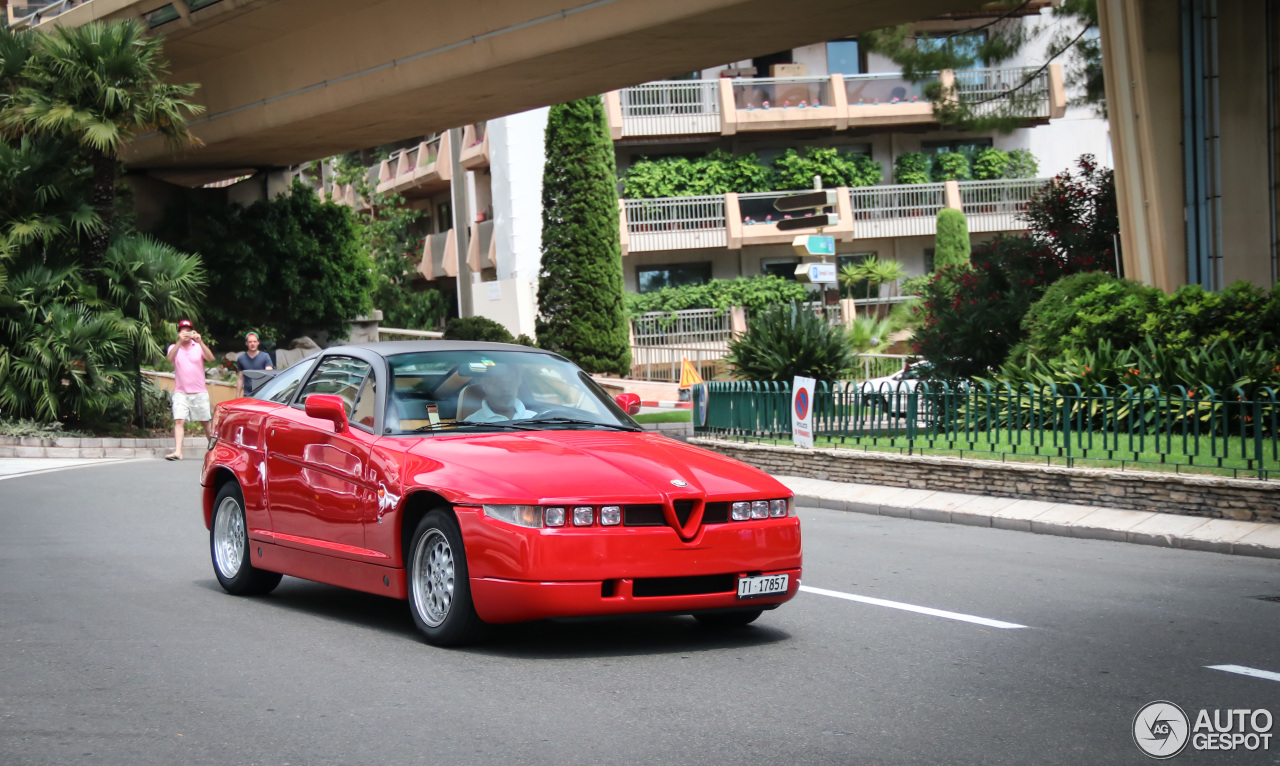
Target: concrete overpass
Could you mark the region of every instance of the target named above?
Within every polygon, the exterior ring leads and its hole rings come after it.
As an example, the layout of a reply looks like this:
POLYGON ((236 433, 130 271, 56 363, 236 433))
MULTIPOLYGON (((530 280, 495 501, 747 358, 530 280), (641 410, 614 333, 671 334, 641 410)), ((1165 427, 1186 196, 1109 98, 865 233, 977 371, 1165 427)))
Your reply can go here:
POLYGON ((166 52, 172 64, 172 81, 201 83, 197 98, 208 110, 191 127, 206 146, 174 157, 157 138, 141 138, 129 149, 128 165, 194 181, 228 175, 227 170, 290 165, 711 66, 979 5, 980 0, 636 0, 258 0, 89 0, 62 6, 36 26, 83 24, 92 19, 141 18, 166 37, 166 52))

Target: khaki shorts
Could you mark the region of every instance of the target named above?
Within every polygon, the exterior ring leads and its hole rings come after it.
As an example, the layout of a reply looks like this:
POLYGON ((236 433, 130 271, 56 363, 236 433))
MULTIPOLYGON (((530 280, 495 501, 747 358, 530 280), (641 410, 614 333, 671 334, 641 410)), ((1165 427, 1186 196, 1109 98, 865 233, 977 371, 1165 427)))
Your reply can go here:
POLYGON ((210 420, 210 400, 207 392, 195 393, 189 393, 175 392, 172 396, 172 412, 175 420, 189 420, 204 422, 210 420))

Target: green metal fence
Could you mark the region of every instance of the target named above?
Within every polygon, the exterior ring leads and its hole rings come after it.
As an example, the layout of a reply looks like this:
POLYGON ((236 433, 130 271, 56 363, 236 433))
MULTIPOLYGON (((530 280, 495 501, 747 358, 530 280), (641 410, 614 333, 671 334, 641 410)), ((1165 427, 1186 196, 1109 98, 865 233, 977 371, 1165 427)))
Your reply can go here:
MULTIPOLYGON (((812 404, 815 445, 918 454, 942 454, 1076 466, 1133 468, 1207 473, 1257 479, 1280 479, 1280 408, 1275 390, 1265 387, 1248 394, 1236 386, 1225 391, 1173 389, 1172 395, 1151 388, 1097 386, 1086 392, 1075 385, 1042 387, 980 384, 950 387, 943 383, 910 382, 876 388, 855 382, 831 384, 818 382, 812 404)), ((694 389, 695 433, 753 440, 791 441, 792 401, 788 382, 712 382, 694 389)))

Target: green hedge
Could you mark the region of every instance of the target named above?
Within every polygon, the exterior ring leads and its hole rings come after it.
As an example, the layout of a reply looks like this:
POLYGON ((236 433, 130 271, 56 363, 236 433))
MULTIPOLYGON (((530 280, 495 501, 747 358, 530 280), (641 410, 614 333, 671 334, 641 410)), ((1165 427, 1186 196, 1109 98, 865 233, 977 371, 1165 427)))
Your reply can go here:
POLYGON ((642 294, 628 293, 626 297, 628 315, 633 317, 656 311, 670 312, 687 309, 718 309, 724 312, 734 306, 743 306, 750 312, 759 312, 771 306, 808 300, 810 290, 802 283, 772 275, 762 275, 748 278, 730 279, 714 279, 706 284, 662 288, 657 291, 642 294))

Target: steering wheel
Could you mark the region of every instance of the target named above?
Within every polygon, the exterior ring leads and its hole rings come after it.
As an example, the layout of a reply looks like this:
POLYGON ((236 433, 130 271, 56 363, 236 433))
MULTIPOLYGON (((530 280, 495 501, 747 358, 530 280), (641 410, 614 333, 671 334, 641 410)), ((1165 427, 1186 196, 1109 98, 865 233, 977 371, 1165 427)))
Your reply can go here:
POLYGON ((539 418, 548 418, 561 417, 575 419, 583 419, 584 413, 573 408, 562 406, 553 406, 544 410, 538 411, 536 417, 539 418))

